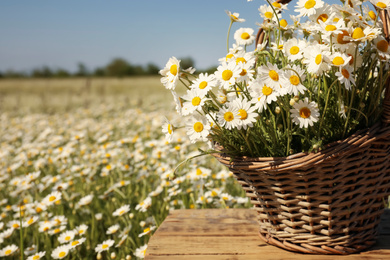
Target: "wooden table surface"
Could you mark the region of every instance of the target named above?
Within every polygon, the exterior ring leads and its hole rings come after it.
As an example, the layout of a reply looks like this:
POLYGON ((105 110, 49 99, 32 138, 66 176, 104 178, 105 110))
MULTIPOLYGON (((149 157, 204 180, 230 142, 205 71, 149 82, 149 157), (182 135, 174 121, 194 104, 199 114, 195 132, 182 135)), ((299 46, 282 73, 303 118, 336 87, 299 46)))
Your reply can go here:
POLYGON ((345 260, 356 259, 386 259, 390 260, 390 210, 386 210, 382 217, 380 236, 376 244, 368 250, 362 252, 358 254, 338 256, 332 255, 310 255, 291 252, 267 244, 258 237, 258 224, 256 220, 256 212, 251 209, 206 209, 202 210, 178 210, 171 212, 149 241, 145 259, 150 260, 170 259, 174 260, 227 259, 313 259, 320 260, 341 259, 345 260))

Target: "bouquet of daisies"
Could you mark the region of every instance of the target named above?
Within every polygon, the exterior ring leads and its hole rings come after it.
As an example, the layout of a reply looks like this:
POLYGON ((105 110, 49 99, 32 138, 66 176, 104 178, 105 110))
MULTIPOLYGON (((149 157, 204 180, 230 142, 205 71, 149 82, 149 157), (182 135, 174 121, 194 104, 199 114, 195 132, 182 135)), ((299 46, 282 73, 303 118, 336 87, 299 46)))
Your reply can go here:
MULTIPOLYGON (((162 129, 169 141, 176 129, 184 127, 192 142, 205 141, 212 145, 210 151, 215 152, 213 144, 223 148, 223 152, 233 156, 268 157, 283 157, 294 153, 316 151, 323 148, 326 144, 348 137, 357 131, 371 126, 378 121, 381 114, 384 91, 388 77, 390 52, 389 45, 382 31, 383 25, 378 17, 378 13, 390 8, 390 0, 354 0, 344 1, 339 5, 330 5, 321 0, 299 0, 295 8, 296 15, 284 20, 282 15, 287 6, 274 1, 259 7, 260 16, 265 20, 260 25, 262 42, 255 42, 254 30, 250 28, 240 28, 234 34, 235 43, 230 49, 229 42, 227 55, 219 60, 220 64, 214 74, 201 73, 197 75, 192 68, 184 70, 180 68, 180 61, 174 57, 170 58, 164 69, 160 71, 162 84, 173 93, 177 112, 184 118, 185 126, 173 125, 167 120, 162 129), (180 97, 176 91, 177 86, 186 87, 186 93, 180 97), (254 51, 248 51, 251 45, 256 45, 254 51)), ((227 11, 230 21, 228 37, 233 23, 245 21, 238 14, 227 11)))

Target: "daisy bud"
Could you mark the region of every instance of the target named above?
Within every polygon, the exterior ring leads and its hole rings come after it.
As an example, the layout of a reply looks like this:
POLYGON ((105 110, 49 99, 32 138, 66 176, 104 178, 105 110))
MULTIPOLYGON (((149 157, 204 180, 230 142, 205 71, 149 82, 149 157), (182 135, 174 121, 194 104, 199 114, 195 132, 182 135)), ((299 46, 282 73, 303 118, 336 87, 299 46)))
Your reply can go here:
POLYGON ((143 227, 147 224, 146 223, 145 221, 141 221, 140 224, 141 227, 143 227))
POLYGON ((115 259, 116 257, 116 256, 115 252, 112 252, 110 256, 111 259, 115 259))
POLYGON ((268 125, 270 124, 270 120, 268 118, 265 123, 268 125))
POLYGON ((355 93, 360 94, 360 90, 359 89, 355 91, 357 92, 355 93))
POLYGON ((316 144, 314 144, 313 147, 314 150, 317 150, 319 146, 316 144))
POLYGON ((96 257, 97 260, 101 260, 102 258, 102 257, 101 253, 98 253, 96 257))
POLYGON ((281 109, 278 105, 275 109, 275 113, 278 114, 280 114, 281 110, 281 109))
POLYGON ((131 260, 131 256, 129 255, 127 255, 126 258, 126 260, 131 260))
POLYGON ((130 213, 129 216, 130 219, 133 219, 134 217, 134 213, 130 213))
POLYGON ((291 106, 295 106, 293 105, 297 102, 293 99, 291 99, 290 102, 289 102, 291 106))
POLYGON ((290 149, 289 153, 291 154, 289 155, 294 154, 294 150, 292 149, 290 149))
POLYGON ((299 96, 295 96, 294 98, 295 102, 298 102, 299 100, 299 96))

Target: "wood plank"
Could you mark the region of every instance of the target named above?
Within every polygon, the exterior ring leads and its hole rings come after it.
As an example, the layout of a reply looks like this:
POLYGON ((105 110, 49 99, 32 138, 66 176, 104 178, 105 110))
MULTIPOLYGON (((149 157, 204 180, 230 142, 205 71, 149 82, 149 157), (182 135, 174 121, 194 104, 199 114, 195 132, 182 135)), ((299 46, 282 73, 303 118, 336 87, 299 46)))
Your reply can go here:
POLYGON ((329 260, 341 257, 345 259, 390 259, 390 210, 383 215, 381 234, 376 245, 370 249, 359 254, 343 256, 325 255, 309 255, 291 252, 264 243, 257 235, 258 229, 258 224, 256 220, 256 212, 251 209, 206 209, 204 210, 177 210, 170 213, 170 214, 149 241, 145 259, 149 260, 172 259, 217 259, 298 259, 302 260, 307 259, 329 260))

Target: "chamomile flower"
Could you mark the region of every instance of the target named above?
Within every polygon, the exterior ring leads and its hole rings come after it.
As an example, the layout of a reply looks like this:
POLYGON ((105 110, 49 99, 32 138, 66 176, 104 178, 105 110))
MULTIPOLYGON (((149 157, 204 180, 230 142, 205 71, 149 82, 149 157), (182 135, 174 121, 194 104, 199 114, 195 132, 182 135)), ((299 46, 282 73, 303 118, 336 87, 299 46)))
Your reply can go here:
POLYGON ((214 75, 213 74, 209 75, 206 73, 200 73, 197 79, 193 81, 193 84, 189 87, 199 89, 199 91, 206 93, 212 89, 213 87, 217 86, 217 82, 214 75))
POLYGON ((205 95, 206 95, 206 93, 196 88, 192 88, 194 89, 187 90, 187 94, 182 97, 185 101, 183 104, 183 109, 182 111, 183 115, 188 115, 193 113, 196 111, 201 111, 201 109, 207 99, 205 95))
POLYGON ((332 15, 329 19, 324 22, 321 20, 320 19, 319 23, 321 30, 320 32, 324 35, 323 38, 324 39, 331 39, 329 38, 333 35, 337 35, 343 33, 343 30, 345 30, 345 23, 343 19, 341 19, 336 22, 335 23, 332 19, 333 17, 332 15))
POLYGON ((239 67, 241 68, 240 76, 237 78, 237 82, 248 82, 252 80, 253 80, 255 72, 251 64, 247 63, 239 63, 239 67))
POLYGON ((40 233, 47 232, 53 227, 53 222, 51 221, 41 221, 43 222, 39 222, 39 225, 38 230, 40 233))
POLYGON ((163 76, 161 79, 161 83, 168 89, 174 90, 179 80, 180 70, 180 61, 175 57, 171 57, 167 63, 164 69, 163 69, 158 72, 163 76))
POLYGON ((56 248, 52 251, 51 257, 54 259, 61 259, 65 258, 68 254, 70 249, 69 245, 63 245, 56 248))
MULTIPOLYGON (((260 15, 264 20, 271 21, 275 21, 280 17, 278 16, 280 15, 276 16, 274 11, 271 6, 270 6, 267 4, 259 7, 258 12, 259 10, 260 15)), ((276 13, 278 12, 275 9, 276 13)))
POLYGON ((27 218, 23 223, 23 228, 28 227, 33 224, 36 223, 39 218, 38 216, 31 216, 27 218))
POLYGON ((230 63, 223 62, 217 69, 217 70, 214 75, 219 82, 220 83, 220 87, 224 89, 230 89, 228 88, 236 83, 236 78, 240 76, 238 75, 242 72, 241 71, 240 67, 235 63, 237 62, 228 62, 230 63))
POLYGON ((12 244, 13 245, 9 245, 0 250, 0 257, 9 256, 14 254, 18 249, 18 247, 16 245, 12 244))
POLYGON ((80 207, 88 205, 92 202, 94 195, 92 194, 88 195, 87 195, 81 198, 77 204, 78 207, 80 207))
POLYGON ((247 46, 253 44, 253 43, 255 39, 255 35, 253 35, 254 31, 253 29, 249 28, 239 28, 234 34, 234 39, 235 39, 237 44, 247 46))
POLYGON ((110 248, 115 242, 114 240, 109 239, 104 241, 100 244, 99 244, 95 247, 95 251, 96 253, 100 253, 104 251, 108 251, 110 248))
POLYGON ((376 7, 380 9, 382 9, 389 10, 390 8, 390 0, 370 0, 371 3, 376 7))
POLYGON ((340 83, 344 84, 345 88, 348 90, 352 89, 351 88, 351 84, 354 85, 355 85, 355 81, 354 77, 352 73, 353 69, 353 67, 349 66, 342 66, 344 67, 340 67, 338 72, 335 74, 340 82, 340 83))
POLYGON ((283 71, 278 69, 277 65, 276 64, 272 64, 269 62, 265 65, 258 67, 258 77, 259 81, 269 86, 279 88, 281 83, 284 76, 283 71))
POLYGON ((317 43, 315 44, 311 44, 305 49, 304 54, 304 58, 302 62, 307 65, 306 66, 307 72, 315 74, 320 75, 324 72, 328 71, 330 69, 330 65, 326 62, 326 58, 325 51, 326 47, 317 43))
POLYGON ((304 94, 305 90, 307 90, 305 86, 301 83, 305 80, 306 74, 305 76, 305 71, 301 68, 299 66, 293 65, 291 68, 289 65, 285 71, 284 83, 282 85, 288 90, 288 94, 291 94, 298 97, 299 93, 304 94))
POLYGON ((217 115, 218 124, 223 127, 230 130, 238 126, 239 122, 240 115, 239 115, 237 106, 231 103, 226 104, 228 105, 224 104, 226 105, 220 109, 217 115))
POLYGON ((288 40, 284 45, 284 52, 286 56, 287 56, 289 60, 294 61, 302 58, 303 57, 303 53, 307 45, 305 41, 303 40, 299 40, 295 38, 288 40))
POLYGON ((59 191, 53 191, 45 197, 42 201, 42 203, 46 206, 50 206, 54 204, 61 199, 62 195, 59 191))
POLYGON ((359 42, 363 42, 370 41, 376 38, 380 35, 381 31, 381 29, 372 27, 371 26, 367 26, 363 29, 362 27, 358 27, 354 28, 350 38, 348 38, 352 41, 359 42))
POLYGON ((246 127, 253 127, 253 123, 257 122, 256 118, 259 114, 255 112, 256 108, 256 107, 252 106, 251 102, 250 102, 245 98, 240 97, 242 98, 237 98, 231 102, 237 106, 238 111, 239 119, 237 127, 240 131, 241 128, 246 129, 248 128, 246 127))
POLYGON ((235 54, 234 59, 237 65, 239 65, 240 62, 244 64, 246 64, 251 67, 253 67, 256 61, 256 56, 255 58, 254 52, 250 52, 240 51, 235 54))
MULTIPOLYGON (((267 109, 267 104, 271 104, 272 102, 276 101, 279 94, 276 88, 275 87, 266 85, 265 83, 255 80, 250 86, 250 93, 253 99, 252 101, 254 105, 259 112, 261 112, 265 109, 267 109)), ((280 88, 279 85, 277 88, 280 88)))
POLYGON ((162 126, 162 131, 165 135, 165 138, 169 143, 172 142, 173 135, 174 129, 173 125, 172 125, 168 119, 164 118, 165 122, 162 126))
POLYGON ((149 234, 154 230, 156 229, 156 226, 152 226, 145 228, 143 231, 143 233, 139 234, 138 237, 141 237, 149 234))
POLYGON ((175 91, 171 90, 172 95, 174 99, 174 101, 176 105, 176 107, 175 107, 178 114, 181 116, 183 115, 182 113, 182 109, 183 105, 182 101, 175 91))
POLYGON ((390 57, 390 50, 389 45, 385 38, 382 36, 378 36, 377 38, 373 40, 373 43, 378 52, 379 55, 387 58, 388 60, 390 57))
POLYGON ((310 16, 316 13, 316 10, 323 7, 324 6, 324 2, 321 0, 299 0, 297 3, 295 11, 299 13, 299 17, 306 16, 310 16))
POLYGON ((296 103, 293 105, 293 109, 290 110, 291 114, 292 120, 295 124, 299 125, 300 128, 306 128, 310 125, 311 126, 313 126, 314 122, 317 122, 319 118, 320 114, 318 108, 318 106, 314 101, 309 103, 308 98, 303 99, 305 100, 300 100, 296 103))
POLYGON ((58 241, 62 244, 67 243, 73 240, 75 236, 75 232, 72 230, 68 230, 63 233, 62 232, 58 238, 58 241))
POLYGON ((227 10, 225 10, 226 14, 228 15, 232 22, 245 22, 245 19, 241 18, 239 18, 239 13, 233 13, 227 10))
POLYGON ((130 205, 126 205, 122 206, 116 210, 114 211, 112 215, 115 216, 121 216, 125 214, 130 211, 130 205))
POLYGON ((45 251, 41 251, 41 252, 36 253, 28 257, 27 260, 37 260, 41 259, 45 256, 46 252, 45 251))
POLYGON ((189 137, 191 142, 194 143, 198 141, 207 141, 207 138, 209 134, 211 127, 206 118, 199 115, 195 115, 194 117, 190 118, 186 126, 187 134, 189 137))
POLYGON ((116 224, 111 226, 107 229, 106 234, 109 235, 116 233, 120 228, 120 225, 118 224, 116 224))
POLYGON ((146 253, 147 247, 148 247, 147 244, 141 247, 136 249, 134 255, 139 258, 144 258, 146 253))
POLYGON ((71 248, 69 249, 73 249, 82 244, 86 241, 86 238, 85 237, 81 237, 83 238, 76 239, 69 243, 68 246, 71 248))
POLYGON ((328 56, 331 66, 342 67, 346 65, 350 63, 349 62, 352 58, 344 53, 336 52, 328 56))
POLYGON ((135 208, 137 210, 141 212, 146 212, 148 208, 149 209, 152 204, 152 200, 151 197, 147 197, 147 198, 138 204, 135 208))

